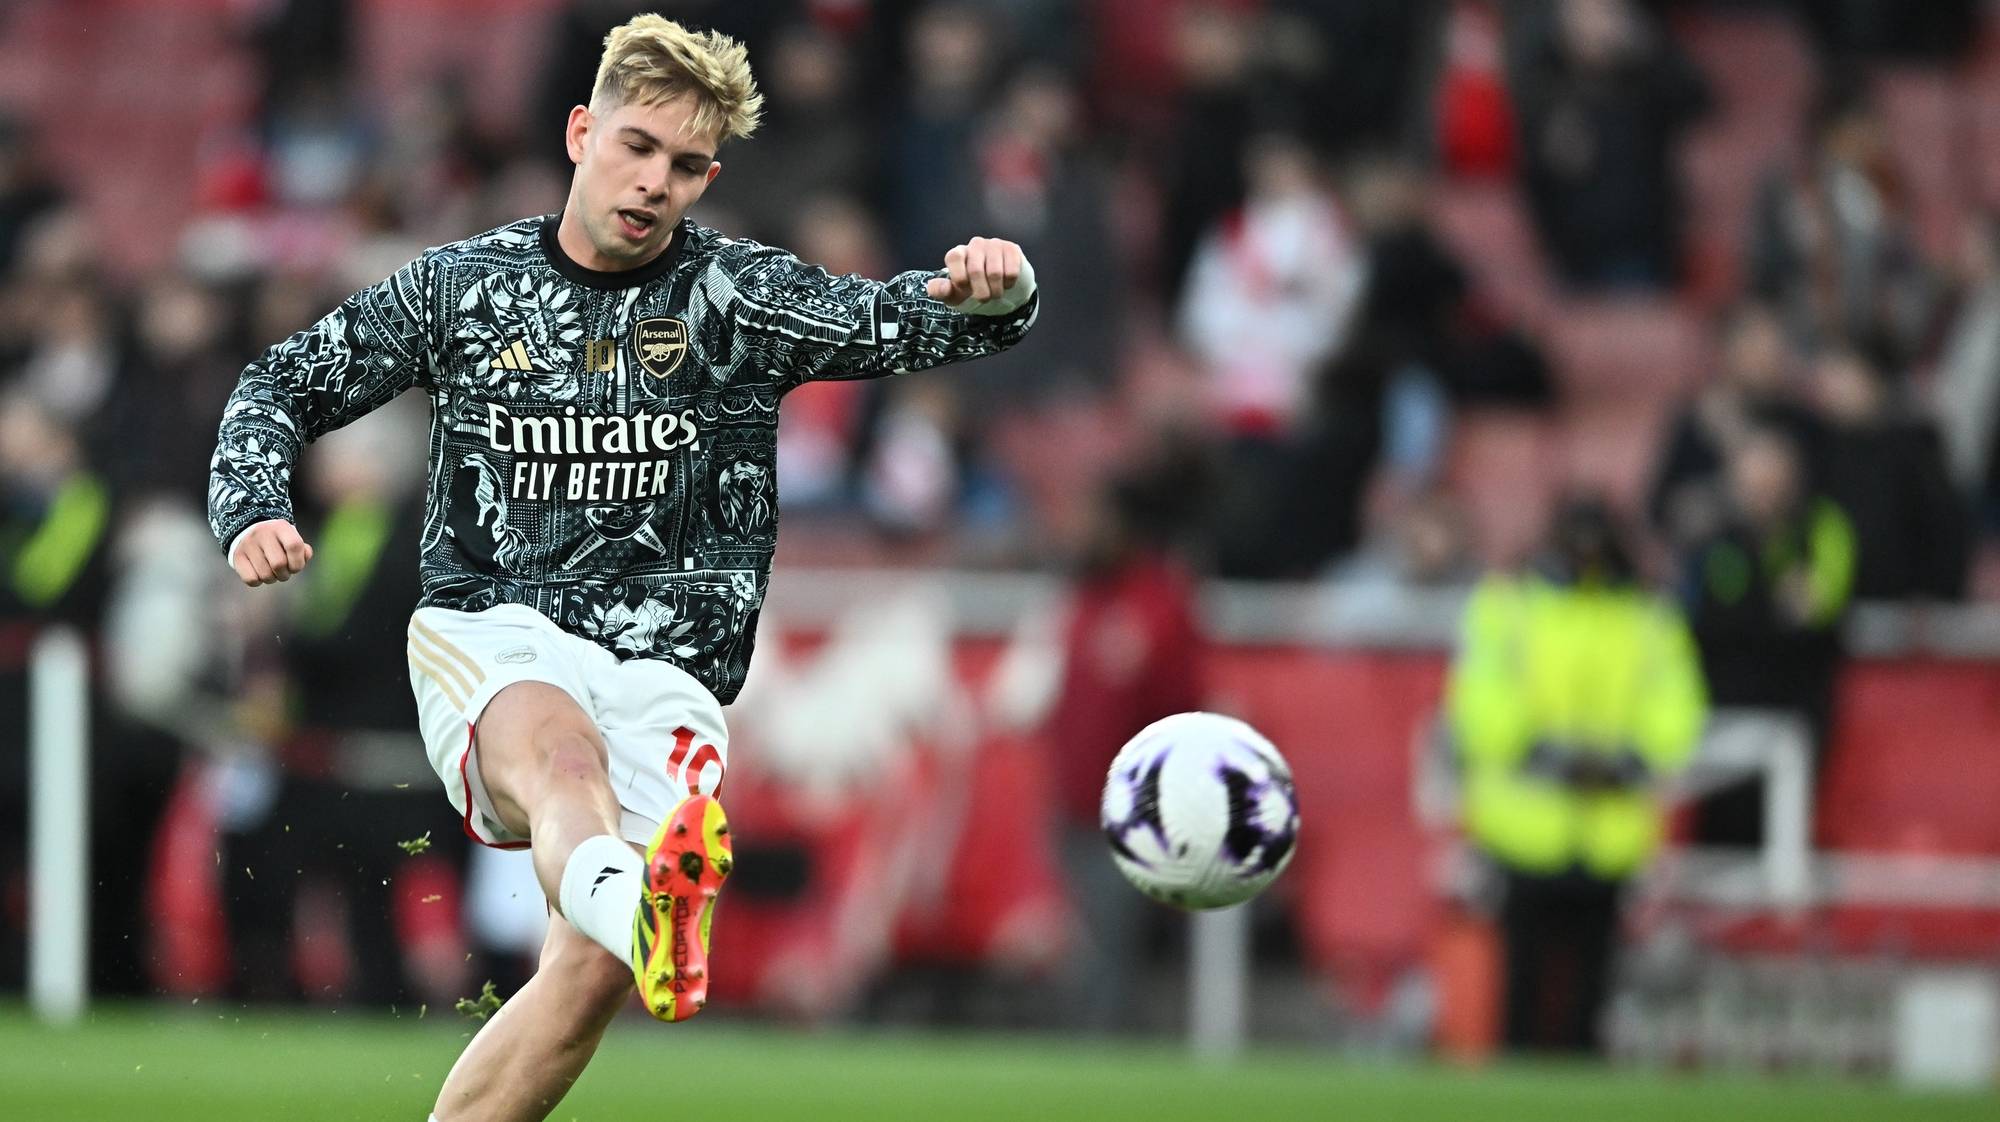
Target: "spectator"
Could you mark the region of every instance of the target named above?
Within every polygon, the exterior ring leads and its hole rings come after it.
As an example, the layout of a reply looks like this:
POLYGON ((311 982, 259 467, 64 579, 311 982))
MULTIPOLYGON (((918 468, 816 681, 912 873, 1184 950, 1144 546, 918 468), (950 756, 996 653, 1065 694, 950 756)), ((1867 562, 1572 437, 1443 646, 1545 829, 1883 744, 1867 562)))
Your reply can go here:
POLYGON ((1215 562, 1222 576, 1261 579, 1304 576, 1353 545, 1358 534, 1360 493, 1381 445, 1382 386, 1387 367, 1373 352, 1348 348, 1350 327, 1361 298, 1366 258, 1322 180, 1314 155, 1293 135, 1269 132, 1253 141, 1247 153, 1250 196, 1241 211, 1227 217, 1201 239, 1182 301, 1179 328, 1204 370, 1211 407, 1228 439, 1225 492, 1219 499, 1215 562))
POLYGON ((99 458, 123 499, 156 492, 187 497, 201 492, 214 440, 209 432, 217 402, 227 398, 241 366, 229 356, 229 315, 221 294, 180 274, 164 273, 150 280, 137 296, 131 343, 116 381, 118 387, 105 403, 96 426, 102 445, 99 458))
POLYGON ((1424 82, 1432 76, 1432 45, 1440 29, 1443 5, 1429 0, 1345 0, 1337 5, 1314 0, 1274 0, 1268 6, 1267 49, 1292 66, 1286 84, 1298 104, 1314 106, 1309 126, 1315 146, 1337 158, 1362 151, 1404 149, 1424 82))
POLYGON ((1794 358, 1779 318, 1769 307, 1747 303, 1730 312, 1722 327, 1720 374, 1673 422, 1654 474, 1648 508, 1656 529, 1676 548, 1684 548, 1715 533, 1723 520, 1727 491, 1722 468, 1730 452, 1758 425, 1784 430, 1803 450, 1818 447, 1819 421, 1792 386, 1794 358))
POLYGON ((1035 264, 1038 284, 1066 295, 1040 311, 1034 331, 1020 346, 973 367, 953 382, 989 405, 1019 409, 1026 400, 1101 386, 1115 369, 1124 325, 1119 313, 1122 284, 1111 230, 1109 181, 1083 141, 1080 96, 1068 75, 1044 65, 1023 69, 1009 81, 986 120, 974 154, 982 170, 978 225, 1019 243, 1035 264))
POLYGON ((1360 162, 1351 176, 1347 195, 1352 215, 1367 244, 1366 280, 1345 372, 1349 381, 1323 387, 1323 396, 1352 411, 1368 410, 1383 393, 1387 465, 1405 487, 1424 487, 1441 467, 1449 432, 1449 407, 1538 407, 1549 403, 1552 393, 1543 356, 1521 332, 1502 323, 1476 293, 1460 260, 1436 237, 1426 219, 1426 193, 1418 170, 1402 161, 1379 159, 1360 162), (1361 369, 1364 362, 1380 365, 1372 372, 1361 369))
POLYGON ((0 488, 4 488, 7 529, 0 540, 0 617, 17 623, 63 621, 93 632, 101 609, 110 513, 110 491, 87 461, 84 448, 71 426, 38 397, 17 393, 0 402, 0 488))
POLYGON ((66 195, 43 166, 34 149, 28 127, 16 117, 0 112, 0 279, 12 272, 22 237, 36 218, 60 206, 66 195))
POLYGON ((1342 348, 1362 290, 1365 259, 1324 179, 1316 157, 1296 136, 1266 132, 1253 141, 1246 154, 1247 201, 1200 236, 1177 320, 1183 338, 1209 371, 1213 406, 1231 433, 1240 438, 1271 439, 1291 431, 1313 399, 1313 375, 1342 348))
POLYGON ((852 89, 850 56, 839 39, 810 24, 796 24, 781 31, 774 40, 770 60, 764 65, 766 98, 765 117, 753 144, 733 146, 723 153, 730 205, 744 218, 746 236, 777 242, 793 223, 800 185, 810 183, 827 194, 856 198, 874 198, 881 157, 876 148, 877 132, 868 127, 852 89))
POLYGON ((1493 0, 1453 0, 1442 20, 1440 59, 1432 111, 1432 125, 1441 173, 1453 179, 1504 179, 1513 177, 1518 156, 1514 109, 1506 80, 1501 5, 1493 0))
POLYGON ((316 96, 311 91, 353 72, 357 34, 351 0, 274 0, 237 9, 243 15, 245 37, 254 49, 261 83, 259 102, 267 114, 281 113, 296 100, 316 96))
POLYGON ((33 339, 20 371, 21 384, 39 403, 65 424, 75 426, 98 410, 111 394, 122 359, 119 336, 119 315, 101 277, 80 276, 41 287, 36 308, 33 339))
POLYGON ((1982 214, 1967 235, 1962 263, 1963 278, 1956 311, 1951 319, 1936 376, 1934 413, 1940 425, 1949 459, 1951 478, 1961 493, 1977 499, 1981 524, 1987 533, 2000 533, 2000 353, 2000 216, 1982 214))
POLYGON ((884 390, 860 474, 862 504, 880 530, 909 542, 947 528, 964 482, 958 447, 967 419, 959 399, 941 379, 911 380, 884 390))
POLYGON ((1560 0, 1554 32, 1543 44, 1532 44, 1514 98, 1522 121, 1525 189, 1543 244, 1567 287, 1580 293, 1659 290, 1672 287, 1680 279, 1680 195, 1675 142, 1686 127, 1708 108, 1708 91, 1692 66, 1629 0, 1560 0))
POLYGON ((1796 6, 1817 39, 1820 51, 1837 65, 1853 61, 1878 60, 1949 64, 1967 57, 1980 41, 1980 24, 1984 16, 1982 0, 1929 0, 1914 5, 1903 0, 1843 0, 1837 3, 1804 3, 1796 6))
POLYGON ((266 138, 270 182, 277 202, 304 209, 332 208, 362 183, 378 142, 376 126, 351 94, 343 77, 330 74, 300 81, 286 101, 274 107, 266 138))
POLYGON ((916 15, 908 43, 910 75, 887 134, 887 214, 898 262, 929 261, 961 239, 965 207, 978 196, 976 147, 983 106, 994 80, 996 30, 988 13, 970 4, 946 3, 926 7, 916 15))
MULTIPOLYGON (((466 228, 491 226, 475 212, 481 188, 500 177, 505 163, 505 145, 482 127, 477 117, 478 102, 466 73, 452 69, 423 82, 385 124, 385 135, 366 177, 344 193, 363 241, 343 259, 345 289, 352 290, 380 277, 430 244, 451 240, 466 228)), ((559 188, 533 205, 545 209, 563 194, 559 188)))
POLYGON ((36 398, 17 392, 0 401, 0 716, 9 750, 0 753, 0 989, 17 989, 25 978, 26 891, 27 753, 28 662, 36 637, 51 623, 67 623, 94 638, 102 607, 111 506, 108 490, 85 461, 80 443, 62 419, 36 398))
MULTIPOLYGON (((777 447, 778 492, 786 510, 838 503, 852 498, 857 465, 871 455, 874 435, 871 423, 880 419, 884 402, 895 393, 893 380, 816 381, 789 392, 777 447)), ((800 258, 838 274, 854 273, 879 279, 895 272, 879 229, 865 207, 855 198, 829 195, 809 197, 802 203, 792 195, 794 225, 782 244, 791 245, 800 258)))
MULTIPOLYGON (((1857 547, 1853 528, 1843 510, 1812 488, 1798 444, 1781 429, 1754 426, 1727 452, 1725 506, 1720 524, 1687 551, 1682 567, 1689 613, 1714 701, 1719 706, 1774 708, 1795 712, 1807 722, 1817 760, 1824 747, 1833 704, 1833 686, 1842 651, 1840 633, 1852 596, 1857 547)), ((1706 844, 1752 846, 1762 844, 1762 783, 1746 781, 1705 798, 1698 809, 1696 837, 1706 844)))
MULTIPOLYGON (((189 949, 214 972, 210 979, 218 984, 233 957, 245 996, 276 997, 292 970, 285 878, 256 878, 231 865, 226 873, 206 856, 211 845, 219 851, 269 813, 276 774, 265 752, 283 710, 282 684, 262 638, 276 632, 275 600, 240 597, 240 581, 216 560, 215 542, 190 495, 163 493, 130 504, 118 542, 118 570, 105 612, 104 679, 119 718, 143 727, 143 738, 107 737, 105 746, 126 754, 120 766, 153 777, 163 790, 184 755, 193 763, 174 801, 182 805, 181 822, 192 797, 199 805, 205 835, 191 875, 213 877, 229 895, 229 905, 206 932, 226 928, 227 946, 209 945, 204 929, 190 929, 189 916, 210 907, 205 892, 189 893, 180 879, 191 871, 168 856, 150 890, 129 896, 148 909, 148 928, 159 935, 144 957, 189 967, 189 949)), ((155 839, 147 819, 135 813, 126 824, 134 839, 101 867, 128 868, 130 852, 152 843, 174 851, 174 838, 155 839)), ((181 990, 190 979, 155 971, 154 983, 181 990)), ((116 949, 114 961, 139 962, 129 945, 116 949)), ((258 863, 287 856, 260 852, 258 863)), ((128 922, 107 929, 122 932, 128 922)))
POLYGON ((1932 283, 1915 241, 1907 187, 1896 170, 1879 113, 1860 85, 1831 84, 1816 107, 1809 137, 1810 161, 1796 178, 1773 170, 1760 186, 1746 268, 1749 292, 1779 309, 1795 339, 1858 342, 1883 338, 1890 347, 1889 359, 1900 365, 1915 356, 1932 316, 1932 283))
POLYGON ((1673 605, 1641 588, 1613 515, 1601 503, 1585 501, 1567 504, 1554 521, 1547 555, 1527 574, 1489 576, 1473 593, 1447 689, 1446 710, 1463 769, 1465 829, 1471 840, 1500 870, 1504 886, 1501 922, 1505 964, 1505 1043, 1510 1047, 1600 1052, 1622 889, 1650 860, 1661 834, 1660 785, 1683 767, 1692 753, 1707 710, 1702 679, 1685 623, 1673 605))
POLYGON ((1966 506, 1947 474, 1938 428, 1931 420, 1906 410, 1875 364, 1856 350, 1837 348, 1822 355, 1813 367, 1812 398, 1829 428, 1823 475, 1826 495, 1849 516, 1859 548, 1853 595, 1863 599, 1958 599, 1964 594, 1969 558, 1969 521, 1966 506))
POLYGON ((1197 244, 1195 233, 1208 230, 1244 202, 1248 136, 1259 119, 1255 80, 1255 21, 1249 14, 1213 4, 1176 4, 1166 17, 1172 29, 1169 55, 1177 86, 1158 164, 1164 211, 1158 250, 1163 284, 1160 295, 1165 308, 1184 306, 1197 244))
POLYGON ((1123 882, 1105 853, 1099 800, 1111 762, 1122 745, 1154 719, 1203 707, 1206 644, 1198 618, 1193 578, 1176 553, 1192 515, 1200 509, 1199 467, 1189 452, 1169 452, 1111 482, 1100 497, 1093 531, 1083 550, 1062 629, 1061 678, 1046 734, 1060 810, 1062 867, 1070 871, 1073 902, 1084 928, 1080 947, 1072 959, 1071 982, 1082 994, 1075 1004, 1084 1026, 1100 1032, 1130 1026, 1134 1013, 1136 967, 1147 904, 1123 882))

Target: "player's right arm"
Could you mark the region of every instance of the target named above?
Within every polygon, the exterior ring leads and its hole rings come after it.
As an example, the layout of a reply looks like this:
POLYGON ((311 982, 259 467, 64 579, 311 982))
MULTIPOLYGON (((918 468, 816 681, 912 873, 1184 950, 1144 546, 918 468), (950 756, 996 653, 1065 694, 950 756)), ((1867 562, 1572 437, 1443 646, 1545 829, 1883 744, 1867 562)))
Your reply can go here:
POLYGON ((313 553, 293 523, 290 479, 303 445, 374 410, 414 385, 429 383, 432 346, 430 305, 436 267, 427 253, 379 283, 354 294, 313 326, 274 346, 247 366, 225 406, 211 468, 208 505, 211 528, 239 577, 252 586, 284 580, 303 569, 313 553))

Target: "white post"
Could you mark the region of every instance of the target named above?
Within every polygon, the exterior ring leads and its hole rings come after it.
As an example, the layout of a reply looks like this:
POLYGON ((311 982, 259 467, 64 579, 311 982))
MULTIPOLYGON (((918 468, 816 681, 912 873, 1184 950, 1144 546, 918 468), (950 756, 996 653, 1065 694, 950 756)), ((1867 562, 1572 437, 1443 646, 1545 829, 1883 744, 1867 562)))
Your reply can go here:
POLYGON ((1765 822, 1764 869, 1773 902, 1788 909, 1810 904, 1811 821, 1812 781, 1808 730, 1800 719, 1783 720, 1769 740, 1765 794, 1765 822))
POLYGON ((1189 969, 1189 1043, 1196 1057, 1206 1060, 1231 1060, 1242 1052, 1246 1036, 1250 954, 1250 908, 1246 903, 1196 914, 1191 918, 1189 969))
POLYGON ((87 999, 88 904, 90 899, 88 817, 88 671, 85 645, 73 629, 58 626, 43 634, 31 654, 29 714, 29 877, 30 881, 29 990, 30 1004, 41 1019, 53 1023, 74 1021, 83 1013, 87 999))

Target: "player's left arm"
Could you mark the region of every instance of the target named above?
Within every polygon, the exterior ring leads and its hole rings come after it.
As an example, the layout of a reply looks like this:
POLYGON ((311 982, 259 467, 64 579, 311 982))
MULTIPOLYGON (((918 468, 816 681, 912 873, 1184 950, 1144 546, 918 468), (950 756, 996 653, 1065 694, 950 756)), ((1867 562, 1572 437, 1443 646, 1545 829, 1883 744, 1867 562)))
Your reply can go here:
POLYGON ((836 276, 782 251, 758 247, 736 275, 734 316, 737 328, 764 352, 765 365, 785 387, 812 380, 848 380, 897 374, 990 355, 1017 343, 1032 328, 1040 303, 1033 270, 1017 243, 977 236, 947 252, 941 269, 904 272, 883 283, 853 274, 836 276))

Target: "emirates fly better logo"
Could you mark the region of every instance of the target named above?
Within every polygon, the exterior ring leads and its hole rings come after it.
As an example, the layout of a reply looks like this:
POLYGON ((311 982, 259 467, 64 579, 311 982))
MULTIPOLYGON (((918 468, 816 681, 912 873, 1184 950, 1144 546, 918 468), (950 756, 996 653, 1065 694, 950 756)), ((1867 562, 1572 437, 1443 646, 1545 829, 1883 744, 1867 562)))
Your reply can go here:
POLYGON ((666 494, 674 453, 696 442, 700 433, 692 411, 643 413, 626 416, 584 413, 572 404, 554 410, 487 402, 486 434, 491 451, 513 457, 508 496, 520 500, 610 503, 649 499, 666 494))

